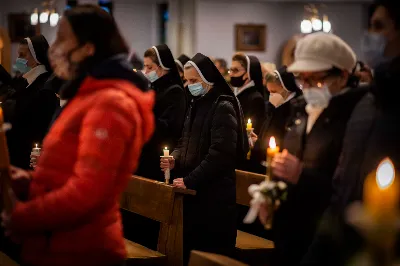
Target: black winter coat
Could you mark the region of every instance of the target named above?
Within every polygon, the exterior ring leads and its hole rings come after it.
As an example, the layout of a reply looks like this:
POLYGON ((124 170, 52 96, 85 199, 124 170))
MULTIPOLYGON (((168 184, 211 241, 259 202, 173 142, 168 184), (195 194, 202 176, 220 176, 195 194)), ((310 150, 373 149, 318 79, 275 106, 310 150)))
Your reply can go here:
POLYGON ((35 81, 27 88, 19 88, 11 100, 15 102, 15 106, 11 120, 12 128, 7 134, 7 138, 11 163, 16 166, 25 169, 29 169, 30 165, 30 154, 35 143, 41 143, 46 134, 53 115, 56 109, 59 105, 59 101, 55 93, 44 86, 50 74, 48 73, 44 73, 37 77, 35 81))
MULTIPOLYGON (((345 212, 349 205, 356 201, 362 201, 363 195, 364 180, 371 172, 375 171, 382 160, 387 157, 391 159, 396 169, 400 169, 400 154, 399 150, 400 144, 400 107, 398 103, 400 92, 397 85, 400 81, 400 57, 380 67, 375 72, 375 84, 371 88, 372 93, 367 94, 357 105, 349 122, 343 144, 343 148, 340 161, 337 167, 334 179, 334 193, 330 206, 324 216, 324 223, 329 224, 329 231, 322 227, 319 231, 301 265, 345 265, 364 245, 362 237, 352 228, 346 224, 344 217, 345 212)), ((396 249, 396 257, 400 256, 400 242, 398 237, 396 249)))
POLYGON ((234 108, 236 99, 232 96, 220 95, 222 94, 215 88, 204 96, 193 100, 188 112, 185 123, 183 134, 178 146, 172 154, 176 160, 175 177, 183 177, 186 188, 197 190, 197 195, 193 197, 185 197, 184 202, 184 239, 185 261, 187 262, 190 250, 194 249, 231 255, 235 248, 236 234, 236 209, 235 167, 238 159, 238 147, 240 112, 234 108))
POLYGON ((156 121, 156 126, 153 136, 149 142, 144 146, 140 160, 139 167, 135 174, 141 176, 161 181, 164 181, 164 176, 160 168, 160 157, 162 154, 162 149, 167 146, 171 151, 175 148, 181 135, 185 118, 185 115, 187 107, 186 96, 183 88, 179 85, 173 82, 173 81, 168 73, 167 75, 163 76, 153 83, 152 87, 156 93, 156 100, 154 109, 154 113, 156 121))
POLYGON ((274 239, 276 252, 279 265, 297 265, 301 260, 311 243, 318 224, 324 211, 327 207, 332 193, 332 179, 340 154, 347 122, 355 106, 367 91, 362 89, 351 89, 350 91, 332 98, 329 105, 320 115, 310 132, 306 134, 308 116, 305 112, 305 101, 298 101, 295 108, 299 108, 285 138, 283 147, 303 162, 303 170, 297 184, 288 186, 288 200, 281 205, 276 214, 273 227, 275 235, 274 239))
POLYGON ((250 87, 245 90, 239 94, 237 96, 242 108, 245 121, 247 122, 248 119, 251 119, 253 124, 255 134, 258 134, 266 115, 266 103, 262 94, 258 91, 256 87, 250 87))
POLYGON ((268 103, 267 110, 267 114, 259 133, 257 142, 254 144, 254 148, 252 149, 251 154, 250 160, 246 163, 243 170, 262 174, 266 174, 266 167, 261 164, 266 161, 266 151, 269 144, 269 140, 272 136, 275 137, 277 145, 282 147, 284 138, 288 128, 291 116, 293 112, 292 104, 299 95, 296 95, 295 98, 290 101, 285 103, 277 108, 275 108, 272 104, 268 103))

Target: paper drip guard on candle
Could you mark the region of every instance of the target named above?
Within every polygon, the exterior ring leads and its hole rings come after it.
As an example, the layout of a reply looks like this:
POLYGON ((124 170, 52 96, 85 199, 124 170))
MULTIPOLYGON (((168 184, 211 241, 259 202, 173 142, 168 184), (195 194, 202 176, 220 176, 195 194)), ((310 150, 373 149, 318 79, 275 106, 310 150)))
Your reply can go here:
MULTIPOLYGON (((163 150, 163 156, 159 156, 162 158, 167 159, 172 158, 174 157, 169 155, 169 151, 167 147, 166 146, 163 150)), ((166 169, 164 173, 165 181, 166 184, 169 184, 170 176, 170 169, 166 169)))

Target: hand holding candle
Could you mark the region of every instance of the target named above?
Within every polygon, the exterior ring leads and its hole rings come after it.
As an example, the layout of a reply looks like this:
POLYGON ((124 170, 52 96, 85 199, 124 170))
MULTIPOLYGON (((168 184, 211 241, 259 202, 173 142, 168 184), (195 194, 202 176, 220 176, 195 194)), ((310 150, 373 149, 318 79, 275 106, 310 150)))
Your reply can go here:
POLYGON ((277 146, 276 142, 275 137, 272 136, 269 141, 269 146, 267 149, 267 171, 266 180, 271 180, 272 178, 272 166, 271 168, 272 161, 276 154, 278 154, 280 150, 279 146, 277 146))
POLYGON ((248 131, 252 131, 253 129, 252 123, 251 119, 248 119, 247 128, 248 131))
POLYGON ((163 156, 161 156, 161 162, 160 166, 163 171, 164 171, 165 183, 168 184, 169 184, 170 176, 170 171, 172 167, 173 169, 174 163, 174 159, 171 155, 170 157, 169 151, 167 147, 166 146, 163 150, 163 156), (173 160, 173 165, 171 168, 172 162, 173 160))

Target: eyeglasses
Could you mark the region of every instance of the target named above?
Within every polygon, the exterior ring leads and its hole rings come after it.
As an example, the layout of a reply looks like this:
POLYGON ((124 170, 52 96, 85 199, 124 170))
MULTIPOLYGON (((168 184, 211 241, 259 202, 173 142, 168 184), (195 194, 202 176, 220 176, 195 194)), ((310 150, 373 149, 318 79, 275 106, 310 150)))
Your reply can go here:
POLYGON ((328 73, 327 75, 317 78, 314 77, 304 78, 300 76, 295 77, 295 81, 297 86, 301 89, 306 88, 316 87, 321 88, 326 81, 326 79, 330 77, 330 76, 328 73))
POLYGON ((240 69, 236 68, 230 68, 228 72, 230 74, 236 74, 243 71, 247 71, 243 68, 240 69))

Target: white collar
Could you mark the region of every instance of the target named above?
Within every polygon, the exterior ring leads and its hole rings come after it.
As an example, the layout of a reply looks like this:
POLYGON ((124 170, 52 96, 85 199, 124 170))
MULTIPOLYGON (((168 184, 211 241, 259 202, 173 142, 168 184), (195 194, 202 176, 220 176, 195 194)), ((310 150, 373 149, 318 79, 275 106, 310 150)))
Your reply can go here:
POLYGON ((294 93, 293 91, 287 98, 287 99, 278 106, 275 108, 279 108, 279 107, 293 99, 296 95, 295 91, 294 93))
POLYGON ((240 88, 235 88, 235 95, 237 96, 247 89, 251 87, 254 87, 255 86, 255 82, 253 80, 251 81, 247 84, 240 88))
POLYGON ((47 72, 46 67, 43 65, 39 65, 32 69, 28 72, 23 75, 23 78, 27 79, 28 84, 27 88, 28 87, 42 74, 47 72))

